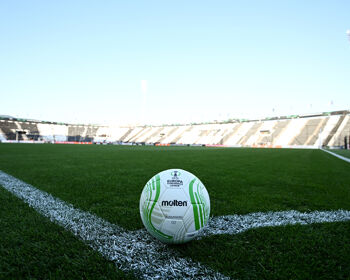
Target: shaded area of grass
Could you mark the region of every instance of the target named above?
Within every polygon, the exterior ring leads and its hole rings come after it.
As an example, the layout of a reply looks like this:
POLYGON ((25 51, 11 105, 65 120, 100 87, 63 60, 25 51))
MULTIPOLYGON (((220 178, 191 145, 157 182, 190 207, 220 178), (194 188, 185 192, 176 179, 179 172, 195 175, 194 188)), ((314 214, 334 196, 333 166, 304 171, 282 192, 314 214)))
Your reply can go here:
POLYGON ((258 229, 250 230, 244 233, 232 236, 225 235, 212 237, 180 246, 172 246, 184 255, 208 265, 217 270, 235 279, 341 279, 349 279, 350 273, 350 223, 345 221, 340 223, 318 224, 305 226, 301 225, 258 229))
POLYGON ((115 265, 111 262, 106 261, 102 256, 85 245, 71 234, 59 226, 54 224, 5 190, 0 187, 0 234, 1 238, 0 247, 0 279, 120 279, 131 278, 133 277, 117 270, 115 265))
POLYGON ((259 211, 296 210, 302 211, 336 209, 350 209, 349 167, 347 163, 319 150, 241 149, 186 147, 143 147, 80 145, 60 145, 0 144, 0 169, 58 197, 84 210, 93 212, 111 222, 116 223, 128 229, 137 229, 142 227, 138 207, 140 194, 147 180, 160 171, 170 168, 180 168, 190 171, 199 177, 208 189, 211 201, 211 215, 242 214, 259 211))

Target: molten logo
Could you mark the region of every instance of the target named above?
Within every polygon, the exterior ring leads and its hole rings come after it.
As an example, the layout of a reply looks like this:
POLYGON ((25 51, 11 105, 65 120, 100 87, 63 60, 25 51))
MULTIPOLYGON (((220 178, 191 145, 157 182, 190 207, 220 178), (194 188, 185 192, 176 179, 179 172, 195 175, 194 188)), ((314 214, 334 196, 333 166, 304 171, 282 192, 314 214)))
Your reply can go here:
POLYGON ((187 201, 182 201, 174 200, 172 201, 162 201, 161 205, 164 206, 187 206, 187 201))

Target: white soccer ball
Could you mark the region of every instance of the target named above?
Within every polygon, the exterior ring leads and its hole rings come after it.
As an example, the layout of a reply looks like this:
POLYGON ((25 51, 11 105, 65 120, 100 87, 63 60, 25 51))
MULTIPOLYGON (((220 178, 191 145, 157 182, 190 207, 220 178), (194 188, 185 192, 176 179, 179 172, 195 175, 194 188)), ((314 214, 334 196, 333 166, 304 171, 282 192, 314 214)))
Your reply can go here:
POLYGON ((142 192, 140 200, 140 213, 143 224, 151 235, 163 242, 173 244, 178 244, 188 242, 197 236, 199 232, 208 222, 210 213, 210 201, 208 192, 202 182, 194 175, 187 171, 179 169, 168 169, 157 174, 148 181, 142 192))

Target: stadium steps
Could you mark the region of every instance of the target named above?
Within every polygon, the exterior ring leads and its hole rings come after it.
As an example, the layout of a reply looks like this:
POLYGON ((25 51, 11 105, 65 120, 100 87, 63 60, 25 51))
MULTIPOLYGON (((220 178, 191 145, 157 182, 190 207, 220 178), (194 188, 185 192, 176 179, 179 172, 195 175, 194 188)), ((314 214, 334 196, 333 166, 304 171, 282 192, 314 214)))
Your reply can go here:
POLYGON ((136 142, 133 140, 135 136, 136 135, 141 131, 143 130, 143 127, 140 127, 136 126, 138 127, 133 127, 133 130, 125 140, 125 142, 136 142))
POLYGON ((323 144, 324 146, 328 146, 331 140, 338 130, 338 129, 342 123, 346 115, 342 115, 339 119, 338 121, 331 131, 328 135, 323 144))
POLYGON ((209 129, 205 130, 207 129, 201 129, 203 130, 199 130, 199 132, 195 141, 193 142, 196 144, 206 144, 208 137, 208 136, 212 131, 209 129))
POLYGON ((340 137, 344 137, 343 138, 346 136, 350 137, 350 117, 348 114, 348 119, 346 124, 342 130, 341 135, 340 137))
POLYGON ((211 133, 213 135, 210 135, 214 137, 217 136, 217 133, 218 135, 221 131, 222 133, 222 129, 218 128, 216 130, 215 128, 212 132, 211 130, 210 133, 208 135, 211 133))
POLYGON ((38 140, 40 137, 39 129, 38 129, 37 125, 33 123, 21 122, 20 125, 22 130, 28 131, 28 133, 26 135, 28 139, 33 140, 38 140))
POLYGON ((191 125, 189 129, 184 132, 179 142, 183 144, 190 144, 195 143, 195 140, 198 134, 198 128, 197 126, 193 126, 191 125))
POLYGON ((163 133, 164 135, 164 131, 166 131, 166 128, 164 127, 159 127, 155 132, 150 135, 150 140, 149 138, 148 142, 153 143, 160 143, 160 138, 161 140, 163 133), (155 134, 154 135, 154 136, 151 135, 155 134))
POLYGON ((79 141, 86 141, 86 137, 88 129, 88 126, 84 126, 83 129, 83 131, 81 135, 81 140, 79 141))
POLYGON ((126 127, 113 127, 112 129, 109 127, 103 127, 98 130, 98 133, 99 137, 103 135, 108 135, 112 141, 120 142, 121 137, 123 137, 127 132, 130 128, 126 127))
POLYGON ((235 145, 239 145, 239 144, 242 139, 247 133, 255 123, 256 122, 244 122, 237 132, 231 139, 231 142, 233 139, 233 144, 235 145))
POLYGON ((152 129, 152 127, 149 127, 141 129, 127 141, 132 142, 145 142, 143 141, 142 140, 142 136, 143 136, 152 129))
POLYGON ((275 125, 276 127, 277 121, 273 120, 271 121, 263 121, 261 126, 255 137, 253 145, 270 145, 272 144, 272 140, 271 135, 274 130, 275 125))
POLYGON ((261 140, 261 131, 263 126, 264 128, 263 123, 261 123, 261 124, 255 132, 248 138, 247 139, 245 143, 245 145, 250 146, 255 146, 260 143, 261 143, 260 138, 261 140))
POLYGON ((2 130, 0 125, 0 141, 7 140, 6 135, 2 130))
POLYGON ((94 127, 89 127, 88 134, 87 136, 92 140, 89 141, 93 141, 94 139, 97 135, 98 127, 92 126, 94 127))
POLYGON ((149 136, 149 135, 153 133, 152 131, 154 130, 154 127, 149 127, 145 129, 144 129, 143 133, 141 133, 137 139, 138 142, 146 142, 146 140, 149 136))
POLYGON ((313 145, 317 144, 317 140, 319 139, 320 132, 323 131, 324 128, 329 119, 329 117, 325 118, 320 119, 320 121, 314 132, 309 138, 306 142, 305 145, 313 145))
POLYGON ((126 137, 128 137, 130 135, 133 130, 132 128, 129 128, 126 133, 122 136, 120 137, 119 141, 124 141, 126 137))
POLYGON ((273 131, 270 137, 272 144, 276 145, 276 143, 289 124, 290 124, 291 120, 284 120, 282 121, 277 121, 277 122, 273 129, 272 129, 273 131))
POLYGON ((68 129, 68 135, 67 140, 70 141, 74 141, 79 142, 83 140, 83 136, 85 128, 86 127, 76 126, 69 126, 68 129))
MULTIPOLYGON (((24 135, 26 134, 18 134, 18 140, 25 140, 29 139, 24 135)), ((21 122, 15 121, 14 123, 16 126, 18 130, 23 130, 20 124, 21 123, 23 122, 21 122)))
POLYGON ((159 133, 158 137, 156 141, 158 143, 163 143, 162 141, 167 137, 170 131, 174 130, 174 127, 167 126, 163 126, 161 131, 159 133))
POLYGON ((193 126, 190 126, 186 129, 172 140, 171 143, 175 143, 179 144, 182 142, 179 142, 183 137, 193 129, 193 126))
POLYGON ((153 140, 151 139, 156 137, 155 136, 159 135, 160 131, 164 129, 161 127, 157 129, 155 129, 157 130, 153 132, 150 136, 146 138, 145 142, 152 142, 149 140, 153 140))
POLYGON ((177 126, 177 129, 171 134, 173 135, 168 135, 167 139, 166 139, 167 141, 163 140, 167 143, 178 143, 174 141, 178 138, 181 138, 181 136, 185 131, 186 130, 188 129, 187 126, 177 126))
POLYGON ((239 142, 239 144, 244 145, 242 146, 249 144, 249 140, 259 129, 262 125, 262 122, 256 122, 241 139, 239 142))
POLYGON ((171 139, 173 139, 178 135, 182 133, 180 127, 178 126, 174 127, 173 127, 169 133, 167 133, 167 134, 163 140, 162 139, 162 143, 167 144, 167 143, 171 143, 171 139))
POLYGON ((228 134, 224 135, 222 139, 219 142, 220 145, 228 145, 229 143, 230 138, 235 135, 237 131, 238 131, 242 124, 243 123, 238 123, 240 124, 236 124, 228 134))
POLYGON ((320 121, 320 119, 310 119, 312 120, 308 120, 301 130, 299 134, 295 137, 292 143, 292 145, 306 145, 307 142, 310 137, 315 133, 316 129, 317 128, 320 121))
POLYGON ((215 134, 213 138, 213 143, 211 144, 220 144, 220 142, 224 136, 228 134, 230 131, 229 129, 225 128, 226 129, 222 129, 217 133, 215 134))
POLYGON ((229 129, 225 127, 226 128, 222 128, 217 131, 214 135, 210 136, 208 140, 208 144, 219 144, 219 142, 223 137, 225 135, 228 133, 229 129))
POLYGON ((211 132, 205 137, 203 145, 204 144, 217 144, 217 143, 222 137, 222 135, 224 135, 227 129, 221 128, 217 126, 215 126, 211 132))
POLYGON ((209 130, 201 130, 199 134, 199 137, 207 136, 213 131, 209 130))
MULTIPOLYGON (((13 122, 15 121, 8 121, 6 120, 1 122, 1 128, 7 140, 16 140, 16 129, 18 129, 17 125, 13 122)), ((19 136, 21 136, 20 134, 19 136)))
POLYGON ((342 123, 339 127, 337 132, 335 134, 331 142, 332 146, 343 146, 344 144, 344 138, 345 136, 350 137, 350 115, 346 115, 348 116, 345 116, 342 123))
POLYGON ((164 140, 165 140, 177 130, 180 128, 178 127, 174 127, 172 128, 162 136, 159 140, 160 143, 165 143, 164 140))
POLYGON ((263 136, 260 140, 259 138, 258 144, 264 145, 268 145, 271 144, 272 140, 271 142, 272 138, 271 135, 267 135, 263 136))
POLYGON ((86 129, 84 137, 84 141, 87 142, 92 142, 96 136, 96 133, 98 129, 97 127, 89 126, 87 126, 86 129))

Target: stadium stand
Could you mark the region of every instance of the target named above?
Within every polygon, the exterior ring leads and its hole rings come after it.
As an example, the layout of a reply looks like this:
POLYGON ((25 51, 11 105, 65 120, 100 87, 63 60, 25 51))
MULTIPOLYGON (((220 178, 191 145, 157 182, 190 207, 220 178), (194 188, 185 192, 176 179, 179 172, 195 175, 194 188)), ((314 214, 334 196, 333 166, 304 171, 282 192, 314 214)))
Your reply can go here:
POLYGON ((288 143, 289 145, 290 139, 294 138, 296 134, 299 129, 298 123, 301 123, 302 126, 304 124, 299 121, 299 119, 295 119, 297 120, 289 120, 275 121, 275 126, 273 130, 273 132, 271 136, 272 142, 271 144, 278 145, 283 145, 288 143))
POLYGON ((68 137, 67 141, 83 141, 83 137, 85 129, 83 126, 69 126, 68 129, 68 137))
POLYGON ((160 135, 162 130, 163 130, 163 127, 159 128, 157 128, 151 135, 146 138, 145 142, 150 143, 154 143, 159 142, 160 135))
MULTIPOLYGON (((223 143, 225 145, 231 145, 235 146, 239 145, 239 144, 241 140, 245 135, 251 127, 253 124, 253 122, 245 122, 239 124, 236 131, 235 132, 228 141, 223 143)), ((243 144, 244 146, 244 143, 243 144)))
POLYGON ((179 143, 178 141, 181 137, 183 134, 188 128, 187 126, 177 126, 177 129, 171 134, 166 136, 168 137, 164 140, 163 139, 163 144, 170 143, 170 144, 175 143, 179 143))
POLYGON ((255 144, 251 142, 254 141, 254 137, 251 136, 259 135, 257 133, 257 132, 260 127, 261 127, 262 123, 263 122, 255 122, 239 141, 239 144, 250 145, 255 144), (251 137, 252 139, 253 137, 252 141, 249 141, 251 137))
POLYGON ((191 126, 181 126, 179 127, 180 129, 177 134, 176 137, 173 138, 170 143, 182 144, 184 143, 183 140, 184 135, 186 138, 186 134, 191 132, 189 131, 191 131, 193 127, 191 126))
POLYGON ((226 133, 219 142, 219 145, 229 144, 230 142, 230 138, 234 136, 236 132, 239 128, 241 124, 233 124, 233 127, 231 124, 229 127, 226 131, 227 131, 226 133))
POLYGON ((350 136, 350 111, 345 111, 333 112, 299 116, 295 115, 287 117, 273 118, 258 120, 234 120, 224 123, 216 123, 176 125, 123 127, 90 125, 77 125, 42 121, 19 119, 7 116, 0 116, 0 141, 35 141, 42 140, 48 142, 80 142, 140 144, 158 144, 195 145, 215 145, 249 147, 303 147, 316 148, 320 146, 339 147, 344 146, 344 138, 350 136))
POLYGON ((178 130, 178 127, 174 127, 168 126, 170 127, 166 127, 164 131, 162 131, 161 135, 160 133, 159 143, 168 143, 167 140, 167 135, 171 135, 175 133, 176 130, 178 130))
POLYGON ((20 122, 18 123, 21 128, 22 131, 26 132, 25 135, 28 141, 29 140, 41 140, 39 130, 37 124, 32 122, 20 122))
POLYGON ((125 141, 125 140, 129 135, 129 134, 133 132, 134 128, 129 128, 122 137, 119 138, 119 141, 125 141))
POLYGON ((146 141, 142 139, 144 138, 143 136, 149 132, 149 131, 153 129, 150 127, 140 127, 137 131, 136 129, 136 134, 135 134, 129 138, 128 142, 134 142, 138 141, 140 142, 144 142, 146 141))
MULTIPOLYGON (((2 136, 2 138, 4 138, 8 140, 16 140, 16 131, 18 128, 15 121, 9 120, 0 120, 0 124, 2 136)), ((20 138, 19 138, 20 140, 22 139, 20 138)))
POLYGON ((336 130, 332 136, 328 144, 326 145, 331 146, 342 146, 344 139, 345 136, 349 137, 350 135, 350 116, 349 114, 341 117, 338 122, 337 125, 338 126, 336 130))

